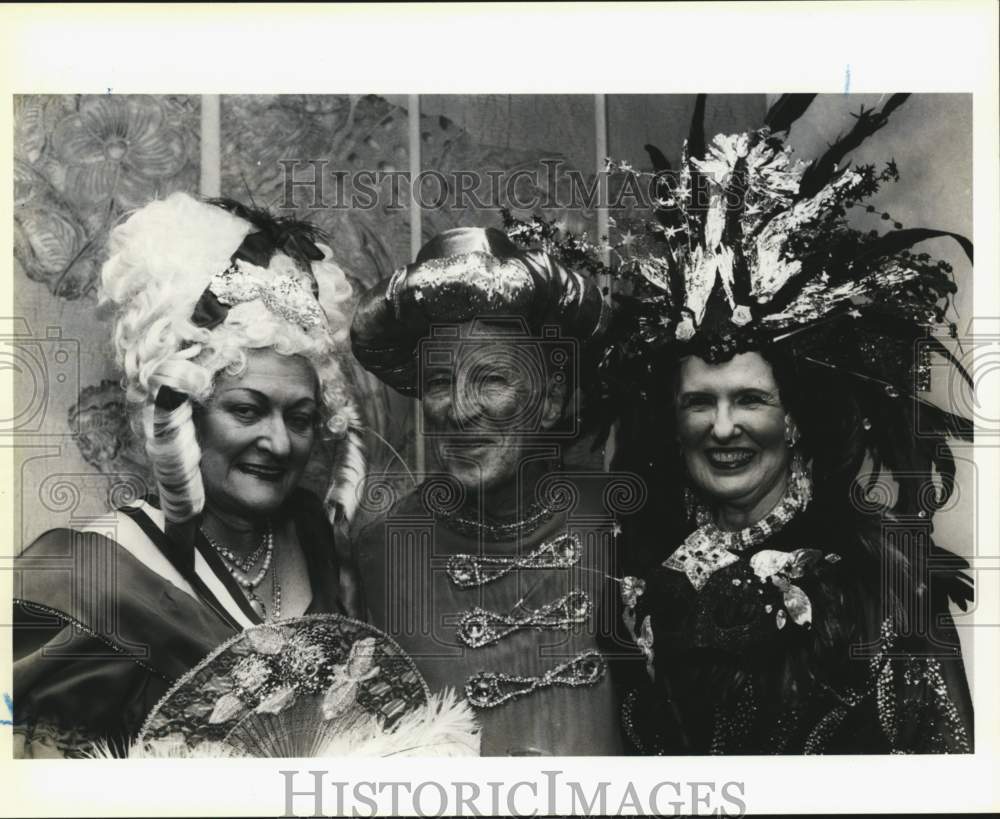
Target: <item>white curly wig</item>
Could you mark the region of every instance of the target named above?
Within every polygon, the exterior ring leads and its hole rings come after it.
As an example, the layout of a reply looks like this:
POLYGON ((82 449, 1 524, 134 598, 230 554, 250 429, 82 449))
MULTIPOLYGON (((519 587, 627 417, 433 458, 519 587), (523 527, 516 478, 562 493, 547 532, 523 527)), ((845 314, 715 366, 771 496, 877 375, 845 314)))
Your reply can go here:
MULTIPOLYGON (((360 421, 337 357, 345 354, 350 321, 342 310, 353 292, 343 272, 331 259, 330 247, 314 243, 324 258, 309 264, 318 287, 323 316, 312 323, 296 321, 295 311, 277 309, 264 295, 230 305, 222 322, 210 327, 196 324, 192 315, 213 278, 232 268, 232 258, 248 235, 259 231, 256 225, 222 206, 204 202, 180 192, 139 209, 110 233, 109 257, 102 270, 102 301, 114 310, 113 342, 118 363, 123 368, 127 399, 143 421, 138 432, 144 436, 167 518, 178 523, 196 516, 205 504, 199 465, 200 458, 190 406, 208 401, 219 373, 238 375, 245 368, 249 350, 272 349, 282 355, 298 355, 310 362, 318 378, 321 410, 328 436, 338 440, 333 472, 326 502, 332 520, 341 515, 349 520, 357 506, 356 491, 364 477, 365 463, 359 429, 360 421), (191 399, 166 416, 153 406, 160 387, 166 387, 191 399)), ((237 262, 264 283, 304 266, 278 250, 266 269, 237 262)))

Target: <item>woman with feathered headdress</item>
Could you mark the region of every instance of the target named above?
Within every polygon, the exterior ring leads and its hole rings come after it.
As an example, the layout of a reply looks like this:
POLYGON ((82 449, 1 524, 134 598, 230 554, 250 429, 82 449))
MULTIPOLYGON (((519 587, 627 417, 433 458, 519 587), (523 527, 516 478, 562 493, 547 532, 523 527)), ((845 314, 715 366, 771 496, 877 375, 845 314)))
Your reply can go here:
MULTIPOLYGON (((934 331, 947 325, 945 310, 954 287, 948 264, 910 250, 920 240, 950 235, 972 259, 972 245, 961 236, 925 228, 862 232, 849 225, 845 213, 898 175, 893 162, 880 171, 871 166, 841 167, 839 161, 885 122, 907 95, 894 95, 880 111, 861 111, 852 130, 809 165, 794 161, 782 136, 809 105, 813 94, 781 97, 760 130, 704 139, 704 97, 699 97, 691 132, 676 172, 653 148, 655 218, 631 239, 627 259, 612 273, 625 283, 619 291, 592 413, 617 427, 616 467, 643 475, 656 502, 622 523, 633 572, 621 582, 625 619, 646 662, 623 706, 624 727, 638 753, 693 754, 971 752, 973 711, 948 601, 965 607, 972 594, 963 561, 931 542, 931 517, 951 496, 955 470, 947 435, 971 440, 972 425, 917 396, 929 387, 930 353, 943 354, 966 375, 934 331), (858 480, 866 461, 870 479, 858 480)), ((587 255, 585 243, 553 235, 550 225, 511 225, 522 239, 543 238, 571 258, 587 255)))

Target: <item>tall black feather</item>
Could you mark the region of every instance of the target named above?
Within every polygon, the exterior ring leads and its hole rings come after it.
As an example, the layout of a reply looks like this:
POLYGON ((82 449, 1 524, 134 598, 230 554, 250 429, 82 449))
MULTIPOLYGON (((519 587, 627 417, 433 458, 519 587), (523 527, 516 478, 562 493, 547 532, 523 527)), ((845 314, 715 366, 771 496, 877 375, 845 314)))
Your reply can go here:
POLYGON ((654 170, 657 173, 669 171, 671 167, 670 163, 663 153, 657 148, 650 144, 645 144, 644 149, 649 156, 654 170))
POLYGON ((315 246, 315 241, 327 238, 321 230, 311 223, 288 217, 277 216, 262 208, 250 207, 231 199, 219 198, 208 200, 209 203, 228 211, 236 216, 249 222, 257 229, 257 233, 249 236, 240 250, 245 250, 249 260, 259 264, 256 257, 269 248, 272 253, 279 248, 307 268, 311 261, 319 261, 324 258, 323 253, 315 246))
MULTIPOLYGON (((691 192, 691 201, 688 212, 692 230, 690 238, 699 244, 704 242, 705 211, 707 206, 707 193, 704 189, 705 181, 701 173, 689 161, 691 192)), ((704 122, 707 95, 699 94, 696 98, 687 144, 688 159, 704 159, 706 146, 704 122)))
POLYGON ((748 304, 750 300, 751 286, 751 277, 748 262, 743 251, 743 236, 742 221, 746 205, 747 191, 747 173, 745 160, 741 159, 736 163, 732 179, 725 192, 726 206, 726 217, 724 231, 724 242, 734 252, 732 285, 734 299, 737 304, 748 304))
POLYGON ((891 96, 882 109, 881 114, 882 117, 888 117, 891 113, 908 99, 910 95, 909 93, 899 93, 891 96))
MULTIPOLYGON (((664 154, 657 147, 647 143, 644 148, 649 156, 657 177, 654 195, 666 198, 670 197, 669 173, 672 167, 664 154)), ((654 215, 663 227, 680 227, 681 217, 676 207, 671 208, 654 206, 654 215)))
POLYGON ((803 175, 800 183, 799 198, 809 198, 819 192, 832 178, 841 159, 862 144, 867 138, 885 125, 891 112, 897 108, 908 98, 909 94, 896 94, 891 97, 880 112, 862 109, 855 117, 855 124, 847 134, 839 139, 817 160, 812 163, 803 175))
POLYGON ((969 239, 959 234, 947 231, 927 228, 911 228, 889 232, 866 244, 856 260, 863 263, 868 260, 881 258, 911 247, 920 242, 928 239, 940 237, 949 237, 954 239, 961 247, 971 263, 973 259, 973 244, 969 239))
POLYGON ((690 158, 703 159, 705 154, 706 144, 704 124, 707 94, 697 94, 688 137, 688 153, 690 158))
POLYGON ((817 95, 813 94, 782 94, 767 113, 764 123, 773 133, 786 131, 791 127, 792 123, 801 117, 811 104, 817 95))

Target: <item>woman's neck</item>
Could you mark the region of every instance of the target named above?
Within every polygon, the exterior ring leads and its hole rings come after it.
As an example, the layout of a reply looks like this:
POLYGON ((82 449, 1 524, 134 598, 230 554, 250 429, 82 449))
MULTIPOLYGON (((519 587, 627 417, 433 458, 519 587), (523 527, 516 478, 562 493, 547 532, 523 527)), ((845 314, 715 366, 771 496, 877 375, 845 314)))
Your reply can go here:
POLYGON ((762 496, 745 503, 734 502, 719 504, 716 513, 716 522, 720 529, 731 531, 737 531, 752 526, 764 518, 780 503, 786 492, 788 485, 788 475, 786 474, 762 496))
POLYGON ((244 516, 216 509, 206 503, 201 522, 201 528, 209 537, 238 554, 250 553, 257 548, 269 524, 266 518, 249 519, 244 516))

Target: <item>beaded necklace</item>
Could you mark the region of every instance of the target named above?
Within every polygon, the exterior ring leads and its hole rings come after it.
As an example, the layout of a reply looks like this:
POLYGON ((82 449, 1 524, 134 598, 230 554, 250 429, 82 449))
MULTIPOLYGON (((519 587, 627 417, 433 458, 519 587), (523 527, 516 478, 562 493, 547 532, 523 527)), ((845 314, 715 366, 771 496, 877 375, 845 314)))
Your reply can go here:
POLYGON ((230 549, 211 537, 203 528, 203 534, 216 551, 229 563, 245 574, 249 573, 265 554, 269 547, 269 529, 261 536, 258 546, 248 555, 241 557, 230 549))
POLYGON ((250 555, 241 558, 231 549, 217 541, 202 527, 202 533, 213 548, 221 557, 226 568, 243 590, 253 611, 262 619, 276 620, 280 617, 281 599, 281 588, 277 578, 277 568, 272 574, 272 605, 270 617, 262 600, 257 596, 256 589, 262 582, 271 566, 275 551, 273 530, 269 522, 259 544, 250 555), (258 571, 252 576, 248 575, 250 571, 263 557, 263 561, 258 571))
POLYGON ((556 512, 545 504, 536 501, 529 506, 525 516, 515 521, 501 521, 488 519, 478 520, 462 517, 456 514, 433 511, 436 519, 456 533, 472 537, 478 537, 486 541, 497 542, 511 540, 528 535, 553 516, 556 512))

